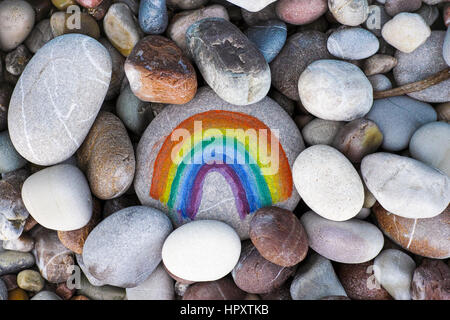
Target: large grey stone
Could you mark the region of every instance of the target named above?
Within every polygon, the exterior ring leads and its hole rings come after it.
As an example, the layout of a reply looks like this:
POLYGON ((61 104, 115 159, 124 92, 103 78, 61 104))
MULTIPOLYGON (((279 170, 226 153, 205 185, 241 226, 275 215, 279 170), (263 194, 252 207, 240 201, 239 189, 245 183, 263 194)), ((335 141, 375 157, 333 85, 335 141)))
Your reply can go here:
POLYGON ((156 209, 142 206, 134 206, 119 211, 109 216, 92 230, 85 243, 82 256, 84 264, 91 275, 99 281, 98 283, 111 285, 126 288, 137 286, 148 278, 161 261, 161 252, 164 241, 172 229, 170 221, 163 213, 156 209))
POLYGON ((410 140, 415 131, 422 125, 431 122, 436 121, 437 115, 431 105, 413 99, 406 96, 395 97, 375 100, 370 112, 366 115, 366 118, 375 122, 383 134, 383 139, 382 148, 388 151, 399 151, 407 148, 410 140))
POLYGON ((111 76, 111 58, 106 49, 98 42, 92 38, 81 34, 69 34, 55 38, 40 49, 28 64, 21 76, 13 92, 9 106, 8 121, 9 132, 13 143, 18 152, 29 161, 41 165, 52 165, 66 160, 78 149, 88 132, 100 108, 108 89, 111 76))
POLYGON ((238 105, 248 105, 258 102, 266 96, 271 86, 271 75, 269 66, 258 48, 233 24, 225 19, 217 18, 206 18, 191 25, 186 33, 187 45, 191 55, 194 59, 204 79, 213 90, 225 101, 238 105))
POLYGON ((375 54, 379 48, 379 42, 376 36, 372 33, 362 28, 344 28, 331 33, 327 41, 327 48, 332 55, 341 59, 356 60, 365 59, 375 54))
MULTIPOLYGON (((150 124, 142 136, 137 149, 137 169, 135 183, 135 191, 142 204, 161 209, 169 215, 175 226, 197 219, 211 219, 223 221, 232 226, 243 239, 248 238, 248 231, 251 214, 262 206, 274 205, 290 210, 295 208, 300 198, 293 185, 291 171, 291 167, 296 157, 305 148, 300 132, 291 118, 277 103, 267 97, 258 103, 247 106, 232 105, 222 100, 209 88, 202 87, 192 101, 182 106, 170 105, 164 108, 150 124), (180 158, 175 157, 173 162, 171 155, 181 138, 190 140, 190 131, 195 121, 201 121, 203 131, 209 131, 225 142, 226 129, 230 129, 228 141, 234 142, 234 138, 241 130, 254 129, 246 132, 250 139, 257 138, 261 139, 260 155, 268 161, 263 172, 253 160, 254 153, 244 162, 242 144, 238 144, 239 152, 223 148, 217 144, 213 147, 205 147, 212 138, 204 136, 205 148, 198 145, 194 151, 194 157, 185 157, 182 163, 180 158), (268 133, 272 130, 278 130, 277 134, 280 144, 275 139, 272 157, 263 150, 267 145, 266 141, 270 140, 268 133), (284 178, 278 182, 270 180, 279 172, 284 178), (257 188, 266 189, 264 193, 256 193, 256 197, 251 198, 257 188), (223 161, 222 154, 225 150, 229 160, 223 161), (180 179, 171 184, 175 176, 177 170, 180 179), (249 164, 254 165, 255 171, 249 171, 249 164), (259 180, 259 188, 255 182, 256 177, 263 177, 259 180), (243 179, 242 183, 237 180, 237 174, 243 179), (272 193, 265 188, 271 184, 272 193), (223 129, 219 133, 209 129, 223 129), (202 174, 197 175, 201 163, 202 174), (213 156, 211 151, 215 151, 219 155, 213 156), (172 174, 168 171, 173 163, 172 174), (186 165, 179 169, 178 163, 186 165), (240 166, 231 168, 232 163, 240 166), (198 177, 195 186, 193 179, 198 177), (214 160, 219 163, 212 166, 214 160), (168 195, 172 192, 172 201, 168 195), (202 162, 202 154, 206 158, 202 162)), ((188 141, 184 155, 188 155, 194 145, 188 141)), ((253 141, 254 146, 259 144, 253 141)))

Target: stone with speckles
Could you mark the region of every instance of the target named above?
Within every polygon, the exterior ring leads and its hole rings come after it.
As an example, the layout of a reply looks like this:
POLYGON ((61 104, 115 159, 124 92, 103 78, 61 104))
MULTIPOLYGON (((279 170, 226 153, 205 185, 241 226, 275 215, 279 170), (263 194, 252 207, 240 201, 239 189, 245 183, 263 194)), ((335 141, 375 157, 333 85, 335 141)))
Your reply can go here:
POLYGON ((297 25, 302 25, 311 23, 316 20, 326 12, 328 8, 327 4, 327 0, 279 0, 276 4, 276 12, 279 18, 285 22, 290 24, 297 25))
POLYGON ((385 235, 406 250, 417 255, 435 259, 446 259, 450 258, 450 205, 440 214, 432 218, 420 219, 411 219, 398 216, 391 213, 386 210, 377 202, 372 209, 379 227, 385 235))
POLYGON ((162 34, 166 30, 168 23, 168 17, 166 4, 166 0, 141 0, 140 3, 138 19, 139 17, 139 24, 144 33, 149 34, 162 34))
POLYGON ((164 241, 172 229, 171 221, 160 211, 153 208, 141 206, 133 206, 119 211, 109 216, 94 228, 89 235, 84 244, 82 258, 85 267, 99 285, 110 285, 125 288, 135 287, 144 282, 153 272, 161 261, 161 252, 164 241))
POLYGON ((15 48, 23 42, 32 30, 35 22, 35 13, 31 5, 27 1, 21 0, 5 0, 0 3, 0 49, 6 52, 15 48))
POLYGON ((342 263, 361 263, 366 262, 376 257, 383 248, 384 240, 382 232, 377 227, 370 223, 359 219, 353 219, 345 221, 332 221, 324 218, 311 211, 302 215, 300 220, 304 227, 308 236, 309 246, 316 252, 330 260, 342 263))
POLYGON ((58 37, 49 42, 36 53, 28 64, 21 76, 14 90, 9 107, 8 120, 9 133, 13 144, 16 149, 24 158, 33 163, 47 166, 56 164, 70 158, 81 145, 95 119, 107 92, 111 76, 111 59, 106 49, 93 38, 79 34, 69 34, 58 37))
POLYGON ((244 291, 250 293, 261 294, 268 293, 283 285, 286 281, 295 271, 295 267, 285 267, 277 265, 263 258, 254 245, 249 241, 243 243, 241 255, 238 262, 232 272, 233 279, 238 287, 244 291))
POLYGON ((442 261, 438 260, 424 259, 419 267, 414 272, 411 287, 411 295, 413 300, 450 300, 450 267, 442 261))
POLYGON ((368 188, 383 207, 390 212, 401 217, 413 219, 428 218, 432 218, 443 212, 448 205, 450 198, 450 178, 440 171, 414 159, 389 153, 379 152, 367 156, 362 160, 361 167, 361 172, 364 180, 368 188))

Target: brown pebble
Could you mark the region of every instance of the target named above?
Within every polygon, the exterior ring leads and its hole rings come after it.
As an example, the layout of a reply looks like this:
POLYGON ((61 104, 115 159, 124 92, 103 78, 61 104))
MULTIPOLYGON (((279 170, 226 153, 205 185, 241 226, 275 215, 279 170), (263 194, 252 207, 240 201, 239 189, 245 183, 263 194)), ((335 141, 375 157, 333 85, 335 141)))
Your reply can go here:
POLYGON ((233 278, 237 286, 248 293, 252 293, 259 294, 271 292, 276 288, 281 286, 295 271, 295 267, 283 267, 272 263, 262 257, 254 245, 250 241, 246 241, 242 245, 241 255, 237 264, 232 271, 233 278))
POLYGON ((187 289, 183 296, 182 300, 241 300, 245 297, 246 293, 239 289, 230 277, 225 277, 216 281, 206 282, 201 282, 190 285, 187 289))
POLYGON ((93 213, 91 218, 87 225, 77 230, 69 231, 58 231, 58 237, 61 242, 65 247, 78 254, 82 254, 84 244, 89 234, 101 220, 101 202, 97 199, 93 198, 93 213))
POLYGON ((375 122, 362 118, 356 119, 342 126, 334 138, 332 145, 334 147, 344 154, 352 163, 360 163, 365 156, 376 151, 381 145, 383 141, 383 135, 375 122))
POLYGON ((88 14, 84 12, 80 12, 80 23, 79 27, 73 24, 73 20, 72 13, 66 13, 58 11, 51 16, 50 21, 52 32, 55 37, 65 34, 76 33, 87 35, 93 38, 98 39, 100 38, 100 29, 97 22, 93 17, 88 14))
POLYGON ((386 0, 385 3, 385 9, 386 13, 392 17, 396 15, 401 12, 413 12, 419 9, 421 9, 420 8, 422 4, 422 0, 386 0))
POLYGON ((75 294, 76 288, 70 289, 67 286, 65 282, 58 284, 57 289, 56 287, 55 293, 59 296, 64 300, 70 300, 73 296, 75 294))
POLYGON ((136 162, 132 144, 125 127, 119 118, 112 113, 100 111, 88 135, 80 148, 77 152, 77 158, 79 166, 86 174, 92 193, 98 198, 104 200, 118 197, 125 193, 131 185, 134 177, 136 162))
POLYGON ((0 277, 1 280, 3 280, 6 286, 8 291, 14 290, 14 289, 18 288, 17 279, 17 275, 13 274, 8 274, 0 277))
POLYGON ((308 249, 308 239, 304 228, 296 216, 290 211, 276 207, 266 207, 260 209, 254 213, 250 223, 250 239, 262 256, 269 261, 280 266, 287 267, 294 266, 303 260, 306 256, 308 249))
POLYGON ((435 108, 438 117, 438 121, 445 121, 449 122, 450 120, 450 102, 445 102, 447 103, 438 104, 435 108))
POLYGON ((24 232, 27 232, 34 228, 34 227, 39 224, 37 222, 30 214, 26 220, 24 228, 24 232))
POLYGON ((18 288, 17 288, 8 292, 8 300, 29 300, 29 298, 27 293, 25 290, 18 288))
POLYGON ((149 102, 165 103, 170 104, 183 104, 188 102, 193 99, 197 90, 197 80, 196 73, 192 65, 184 55, 182 51, 173 41, 161 36, 151 35, 140 40, 133 49, 125 63, 125 72, 130 83, 130 86, 134 94, 141 100, 149 102))
POLYGON ((450 267, 442 261, 438 260, 433 260, 425 258, 420 265, 414 272, 411 287, 411 296, 413 300, 450 300, 450 267))
POLYGON ((259 294, 263 301, 264 300, 292 300, 292 298, 290 292, 290 281, 286 281, 281 287, 275 289, 268 293, 263 294, 259 294))
POLYGON ((47 17, 52 8, 52 4, 50 0, 27 0, 27 1, 33 8, 35 12, 35 23, 36 23, 43 19, 47 17))
POLYGON ((356 300, 390 300, 392 299, 388 292, 377 283, 374 276, 373 266, 374 262, 370 261, 358 264, 349 264, 337 263, 335 266, 336 273, 349 298, 356 300))
POLYGON ((397 64, 397 59, 391 56, 382 54, 376 54, 365 60, 363 69, 365 74, 368 76, 378 74, 382 74, 387 73, 393 69, 397 64))
POLYGON ((103 19, 107 12, 109 8, 112 4, 112 0, 103 0, 99 5, 93 8, 88 8, 87 10, 88 14, 92 16, 95 20, 99 20, 103 19))
POLYGON ((69 300, 91 300, 85 296, 81 295, 78 295, 73 297, 69 300))
POLYGON ((379 226, 385 235, 406 250, 415 254, 430 258, 441 259, 445 259, 450 257, 450 206, 448 206, 444 212, 432 218, 420 219, 411 219, 397 216, 387 211, 377 202, 372 208, 379 226))

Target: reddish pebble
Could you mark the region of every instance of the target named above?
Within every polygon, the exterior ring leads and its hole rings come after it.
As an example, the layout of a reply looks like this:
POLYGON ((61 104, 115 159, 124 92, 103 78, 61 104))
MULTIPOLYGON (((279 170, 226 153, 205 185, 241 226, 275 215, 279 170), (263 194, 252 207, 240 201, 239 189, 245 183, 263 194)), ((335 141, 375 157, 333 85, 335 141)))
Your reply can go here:
POLYGON ((104 0, 76 0, 77 3, 86 8, 94 8, 100 5, 103 1, 104 0))
POLYGON ((75 296, 70 299, 71 300, 91 300, 85 296, 81 295, 77 295, 79 296, 75 296))
POLYGON ((259 252, 264 258, 273 263, 281 266, 288 267, 296 265, 304 259, 308 250, 308 239, 304 227, 293 213, 287 210, 276 207, 267 207, 258 210, 254 215, 250 223, 250 238, 253 243, 259 252))
POLYGON ((297 25, 301 25, 308 24, 316 20, 326 12, 328 8, 327 1, 325 0, 281 0, 277 2, 276 8, 276 12, 279 18, 284 21, 291 24, 297 25))
POLYGON ((76 290, 75 288, 73 289, 69 289, 66 284, 65 282, 58 284, 57 289, 56 287, 55 293, 59 296, 64 300, 68 300, 72 298, 76 290))
POLYGON ((413 300, 450 300, 450 267, 441 260, 424 259, 419 267, 414 272, 411 287, 411 296, 413 300))
POLYGON ((184 294, 182 300, 241 300, 245 298, 246 293, 237 287, 231 278, 227 277, 214 281, 208 282, 201 282, 190 285, 184 294))
POLYGON ((140 40, 133 49, 131 53, 128 57, 125 64, 125 72, 130 84, 133 93, 142 101, 172 104, 184 104, 192 100, 196 93, 197 89, 197 80, 196 73, 192 65, 184 55, 182 51, 173 41, 161 36, 151 35, 140 40))
POLYGON ((450 25, 450 4, 448 4, 444 7, 443 14, 444 22, 447 27, 450 25))
POLYGON ((4 282, 6 286, 8 291, 10 291, 18 288, 17 280, 17 276, 14 274, 8 274, 0 277, 0 279, 4 282))

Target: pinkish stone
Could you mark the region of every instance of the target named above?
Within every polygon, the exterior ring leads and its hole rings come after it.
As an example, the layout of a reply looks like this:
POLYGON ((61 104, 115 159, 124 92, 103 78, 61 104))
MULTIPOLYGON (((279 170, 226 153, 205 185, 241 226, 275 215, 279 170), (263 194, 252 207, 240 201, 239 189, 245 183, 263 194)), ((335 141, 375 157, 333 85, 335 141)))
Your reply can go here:
POLYGON ((101 4, 103 0, 76 0, 77 3, 86 8, 94 8, 100 5, 101 4))
POLYGON ((277 2, 276 8, 276 12, 279 18, 284 21, 291 24, 297 25, 301 25, 308 24, 316 20, 326 12, 328 8, 326 0, 281 0, 277 2))

